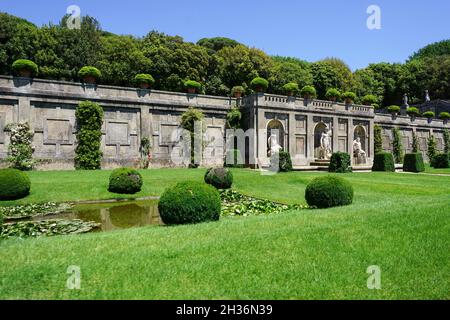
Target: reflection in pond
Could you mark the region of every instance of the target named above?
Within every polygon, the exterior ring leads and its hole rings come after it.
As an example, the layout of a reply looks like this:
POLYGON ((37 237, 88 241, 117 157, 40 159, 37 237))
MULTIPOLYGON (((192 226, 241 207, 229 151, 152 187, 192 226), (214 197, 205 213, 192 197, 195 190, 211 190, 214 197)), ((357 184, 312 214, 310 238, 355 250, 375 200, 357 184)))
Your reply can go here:
POLYGON ((162 224, 159 214, 156 200, 146 200, 144 201, 123 202, 105 203, 77 204, 68 212, 63 213, 51 216, 41 217, 37 217, 33 220, 54 219, 79 219, 85 221, 92 221, 102 224, 96 231, 105 231, 150 225, 153 224, 158 225, 162 224))

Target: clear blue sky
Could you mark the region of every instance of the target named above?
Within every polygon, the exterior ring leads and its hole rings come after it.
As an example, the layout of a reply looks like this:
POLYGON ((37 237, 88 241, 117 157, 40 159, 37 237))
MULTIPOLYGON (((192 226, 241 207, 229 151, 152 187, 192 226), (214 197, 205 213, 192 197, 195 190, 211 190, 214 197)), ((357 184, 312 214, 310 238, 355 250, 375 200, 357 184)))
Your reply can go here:
POLYGON ((137 0, 117 1, 95 0, 43 0, 35 1, 13 0, 0 0, 0 10, 26 19, 38 25, 50 22, 57 23, 65 13, 68 6, 74 4, 80 6, 82 15, 88 14, 97 18, 100 22, 103 29, 115 33, 142 36, 151 30, 156 30, 172 35, 179 35, 188 41, 194 42, 204 37, 224 36, 261 49, 272 55, 292 56, 311 61, 315 61, 330 56, 342 58, 353 69, 362 68, 373 62, 403 62, 416 50, 432 42, 450 38, 450 0, 444 0, 318 0, 257 0, 228 0, 224 1, 204 0, 190 1, 172 0, 137 0), (366 28, 367 7, 374 4, 381 8, 381 30, 370 30, 366 28))

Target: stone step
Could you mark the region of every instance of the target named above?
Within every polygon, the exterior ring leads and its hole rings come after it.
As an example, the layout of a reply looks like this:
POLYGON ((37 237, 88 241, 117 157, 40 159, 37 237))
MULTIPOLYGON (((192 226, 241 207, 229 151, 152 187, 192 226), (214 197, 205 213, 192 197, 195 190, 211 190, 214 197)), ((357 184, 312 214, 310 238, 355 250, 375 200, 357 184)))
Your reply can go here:
POLYGON ((311 162, 310 165, 311 166, 315 166, 328 167, 330 163, 328 162, 321 162, 313 161, 315 162, 311 162))

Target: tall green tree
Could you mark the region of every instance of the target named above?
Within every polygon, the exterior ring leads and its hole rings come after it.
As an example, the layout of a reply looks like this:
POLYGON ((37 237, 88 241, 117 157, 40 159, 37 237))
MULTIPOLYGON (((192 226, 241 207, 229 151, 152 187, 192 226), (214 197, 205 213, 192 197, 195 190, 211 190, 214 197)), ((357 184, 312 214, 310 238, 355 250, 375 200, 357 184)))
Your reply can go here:
POLYGON ((402 163, 403 161, 403 147, 401 138, 400 131, 398 128, 394 128, 392 129, 393 139, 393 154, 395 163, 402 163))

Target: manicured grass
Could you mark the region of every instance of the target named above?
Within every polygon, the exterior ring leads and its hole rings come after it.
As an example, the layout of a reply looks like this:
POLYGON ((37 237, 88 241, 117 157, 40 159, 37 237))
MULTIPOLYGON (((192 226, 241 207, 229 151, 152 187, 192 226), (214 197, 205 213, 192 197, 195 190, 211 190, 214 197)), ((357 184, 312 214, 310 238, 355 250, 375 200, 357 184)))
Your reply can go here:
MULTIPOLYGON (((448 253, 450 242, 450 177, 388 173, 355 173, 341 175, 350 181, 355 189, 354 205, 322 210, 300 210, 271 216, 222 218, 219 222, 173 227, 161 227, 153 226, 85 235, 20 240, 15 238, 0 242, 0 298, 66 299, 101 298, 189 299, 193 298, 238 299, 332 299, 450 299, 450 257, 448 253), (367 266, 378 265, 381 269, 381 290, 367 290, 367 266), (81 290, 67 290, 68 265, 81 266, 81 290)), ((113 196, 95 185, 102 184, 106 187, 108 172, 31 173, 33 192, 30 198, 43 201, 60 199, 69 200, 113 196), (53 180, 46 184, 46 174, 53 180), (43 192, 37 186, 48 187, 43 192)), ((326 173, 306 173, 296 172, 267 176, 248 170, 234 170, 235 188, 247 194, 288 203, 304 203, 304 188, 311 179, 326 173)), ((144 171, 144 195, 159 195, 166 186, 187 179, 202 180, 204 170, 165 169, 144 171)))
POLYGON ((425 173, 440 174, 446 174, 450 175, 450 168, 439 168, 437 169, 432 167, 428 164, 425 164, 425 173))

